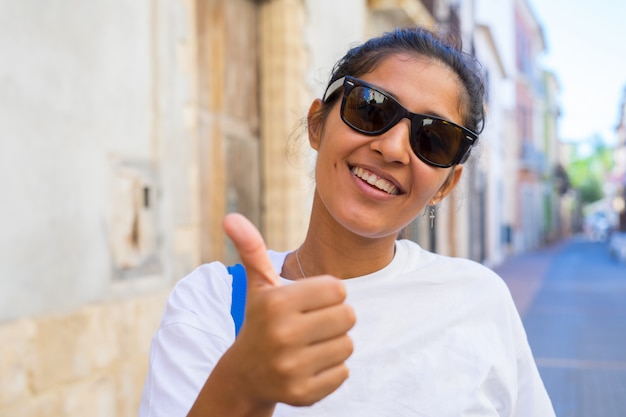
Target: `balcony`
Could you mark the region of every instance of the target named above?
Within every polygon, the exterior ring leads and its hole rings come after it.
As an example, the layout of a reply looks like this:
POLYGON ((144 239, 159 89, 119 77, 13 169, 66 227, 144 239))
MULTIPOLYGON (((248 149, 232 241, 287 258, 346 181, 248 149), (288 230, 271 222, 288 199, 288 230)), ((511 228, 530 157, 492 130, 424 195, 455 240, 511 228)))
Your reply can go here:
POLYGON ((542 175, 546 171, 547 167, 547 162, 544 153, 533 144, 528 141, 523 141, 520 158, 520 169, 529 171, 538 175, 542 175))

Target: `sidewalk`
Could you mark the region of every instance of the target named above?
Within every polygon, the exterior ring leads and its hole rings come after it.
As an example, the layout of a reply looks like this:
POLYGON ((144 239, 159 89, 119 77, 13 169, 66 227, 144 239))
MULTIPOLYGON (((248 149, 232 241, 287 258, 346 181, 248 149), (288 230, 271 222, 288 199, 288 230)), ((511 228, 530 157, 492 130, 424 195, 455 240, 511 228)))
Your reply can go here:
POLYGON ((523 254, 509 258, 502 264, 492 269, 500 275, 507 284, 520 314, 523 317, 528 310, 547 273, 553 258, 562 250, 566 243, 562 242, 539 250, 523 254))

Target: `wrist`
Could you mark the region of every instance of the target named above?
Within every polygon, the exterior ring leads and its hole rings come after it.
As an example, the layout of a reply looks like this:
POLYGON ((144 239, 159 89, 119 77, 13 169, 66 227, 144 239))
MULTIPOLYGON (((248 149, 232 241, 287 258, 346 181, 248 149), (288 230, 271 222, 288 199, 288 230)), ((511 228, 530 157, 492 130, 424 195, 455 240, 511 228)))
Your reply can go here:
POLYGON ((273 413, 276 403, 257 399, 247 393, 236 374, 235 367, 229 364, 228 350, 214 368, 201 390, 187 417, 203 417, 227 415, 233 417, 271 417, 273 413))

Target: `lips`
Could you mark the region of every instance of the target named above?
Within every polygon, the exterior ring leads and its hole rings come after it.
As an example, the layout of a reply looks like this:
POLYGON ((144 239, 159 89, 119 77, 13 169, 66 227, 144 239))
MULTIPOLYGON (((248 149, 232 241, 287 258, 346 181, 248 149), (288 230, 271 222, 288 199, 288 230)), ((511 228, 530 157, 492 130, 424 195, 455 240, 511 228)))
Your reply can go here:
POLYGON ((374 187, 391 195, 397 195, 401 194, 400 188, 393 183, 389 180, 381 177, 377 175, 372 172, 362 168, 353 166, 349 169, 351 169, 352 174, 374 187))

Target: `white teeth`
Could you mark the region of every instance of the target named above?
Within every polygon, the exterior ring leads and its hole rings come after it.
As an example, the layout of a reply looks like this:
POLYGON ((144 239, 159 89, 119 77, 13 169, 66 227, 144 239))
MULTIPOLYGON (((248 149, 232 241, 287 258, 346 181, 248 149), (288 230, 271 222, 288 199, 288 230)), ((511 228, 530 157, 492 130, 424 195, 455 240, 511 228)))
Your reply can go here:
POLYGON ((358 167, 353 167, 352 170, 353 174, 369 184, 392 195, 396 195, 399 194, 399 189, 393 184, 385 179, 381 178, 370 172, 358 167))

